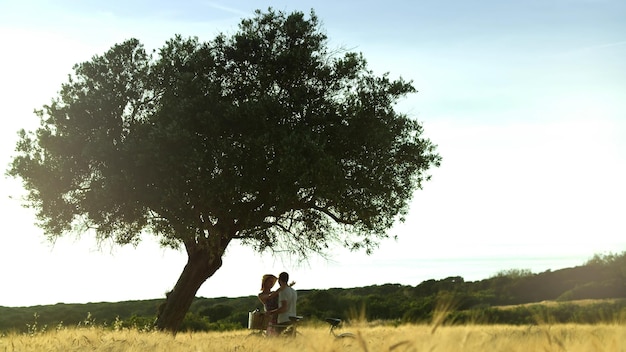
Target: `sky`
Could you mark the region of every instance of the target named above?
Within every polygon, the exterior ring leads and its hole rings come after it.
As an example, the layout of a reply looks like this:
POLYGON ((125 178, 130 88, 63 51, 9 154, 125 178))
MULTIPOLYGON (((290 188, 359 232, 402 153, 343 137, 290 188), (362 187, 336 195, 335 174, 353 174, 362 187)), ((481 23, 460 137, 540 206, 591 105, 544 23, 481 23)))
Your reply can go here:
MULTIPOLYGON (((32 111, 53 99, 75 63, 84 62, 126 39, 137 38, 149 49, 157 49, 176 34, 210 40, 220 32, 233 33, 241 19, 251 17, 257 8, 308 12, 314 8, 332 47, 362 52, 375 73, 410 79, 419 92, 402 100, 396 108, 421 122, 443 159, 441 166, 431 171, 432 179, 413 197, 407 219, 388 232, 398 240, 384 240, 372 255, 333 248, 328 258, 313 257, 301 264, 298 259, 257 254, 235 242, 227 249, 222 268, 199 289, 198 297, 236 297, 258 294, 262 274, 288 271, 299 289, 345 288, 396 283, 415 286, 425 280, 461 276, 467 281, 483 280, 505 270, 522 269, 536 273, 581 265, 595 255, 626 252, 626 59, 626 2, 621 0, 435 1, 416 0, 360 1, 162 1, 0 0, 0 37, 3 43, 0 58, 0 163, 5 171, 14 153, 18 129, 34 130, 39 123, 32 111)), ((19 197, 22 192, 20 180, 4 177, 0 178, 0 206, 4 215, 0 241, 0 306, 28 306, 64 303, 109 302, 161 298, 173 287, 186 262, 186 253, 162 248, 147 234, 137 247, 96 243, 92 237, 72 234, 50 243, 35 225, 34 210, 22 208, 19 197)))

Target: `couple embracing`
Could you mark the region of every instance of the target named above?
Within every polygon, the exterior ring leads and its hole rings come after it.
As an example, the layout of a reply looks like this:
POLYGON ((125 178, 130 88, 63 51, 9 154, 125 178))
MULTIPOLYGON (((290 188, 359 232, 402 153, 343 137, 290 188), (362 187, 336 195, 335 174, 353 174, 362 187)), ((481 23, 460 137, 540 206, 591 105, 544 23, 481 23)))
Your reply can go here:
POLYGON ((258 295, 259 300, 263 303, 266 314, 270 316, 267 332, 269 336, 277 335, 281 333, 291 324, 290 316, 296 316, 296 309, 297 293, 292 287, 295 283, 288 284, 289 278, 289 273, 283 272, 277 277, 270 274, 264 275, 262 279, 262 286, 261 291, 258 295), (279 288, 275 291, 271 291, 278 280, 279 288))

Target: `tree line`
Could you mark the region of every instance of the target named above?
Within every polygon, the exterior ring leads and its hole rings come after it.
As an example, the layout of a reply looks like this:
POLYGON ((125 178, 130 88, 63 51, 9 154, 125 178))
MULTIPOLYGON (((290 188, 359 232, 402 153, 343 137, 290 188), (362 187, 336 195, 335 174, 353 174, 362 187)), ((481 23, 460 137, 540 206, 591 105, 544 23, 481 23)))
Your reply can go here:
MULTIPOLYGON (((597 255, 582 266, 538 273, 517 269, 500 272, 492 277, 478 281, 466 281, 459 276, 427 280, 415 286, 387 284, 353 288, 337 288, 321 290, 299 290, 298 314, 304 316, 308 322, 314 322, 331 316, 347 320, 356 319, 378 320, 394 324, 411 323, 428 323, 442 306, 447 307, 449 323, 467 323, 532 324, 539 321, 589 323, 625 321, 626 317, 626 252, 619 254, 597 255), (598 300, 588 304, 576 304, 575 300, 598 300), (556 301, 560 304, 550 305, 542 304, 543 301, 556 301)), ((145 300, 110 303, 66 304, 13 308, 0 306, 0 331, 15 330, 27 332, 36 323, 40 329, 89 323, 112 328, 133 328, 147 331, 153 328, 158 307, 164 300, 145 300)), ((195 298, 181 325, 180 331, 197 331, 242 329, 247 327, 248 312, 262 307, 255 295, 245 297, 195 298)))

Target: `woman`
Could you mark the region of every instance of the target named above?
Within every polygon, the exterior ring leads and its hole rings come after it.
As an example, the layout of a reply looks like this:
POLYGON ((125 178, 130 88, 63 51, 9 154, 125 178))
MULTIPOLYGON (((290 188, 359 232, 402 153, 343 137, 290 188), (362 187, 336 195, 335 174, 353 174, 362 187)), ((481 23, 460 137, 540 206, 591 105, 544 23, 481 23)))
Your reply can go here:
MULTIPOLYGON (((258 295, 259 300, 263 303, 265 312, 267 312, 278 308, 278 301, 279 291, 271 291, 276 283, 278 278, 271 274, 263 275, 261 291, 258 295)), ((268 321, 267 328, 267 335, 269 336, 276 335, 272 325, 277 323, 277 315, 273 314, 265 319, 268 321)))

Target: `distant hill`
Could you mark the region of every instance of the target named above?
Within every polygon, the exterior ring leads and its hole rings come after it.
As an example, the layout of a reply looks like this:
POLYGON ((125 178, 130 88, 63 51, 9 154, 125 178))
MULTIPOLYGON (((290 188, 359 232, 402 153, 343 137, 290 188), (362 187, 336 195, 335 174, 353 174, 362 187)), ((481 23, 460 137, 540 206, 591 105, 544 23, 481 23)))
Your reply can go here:
MULTIPOLYGON (((528 323, 536 314, 526 308, 497 310, 493 307, 504 306, 534 307, 530 303, 549 301, 568 302, 587 299, 613 299, 597 307, 564 304, 568 311, 555 310, 564 322, 583 318, 589 321, 602 318, 591 312, 602 310, 605 318, 626 316, 626 252, 619 255, 596 256, 585 265, 540 273, 533 273, 523 270, 509 270, 480 281, 467 282, 460 276, 449 277, 439 280, 431 279, 414 286, 387 284, 353 288, 336 288, 324 290, 298 290, 298 315, 304 315, 309 320, 337 317, 349 319, 363 313, 368 320, 391 320, 401 322, 424 322, 431 318, 433 312, 442 301, 448 301, 455 310, 454 318, 459 322, 470 320, 476 322, 477 315, 487 322, 512 323, 528 323)), ((155 300, 129 301, 112 303, 60 304, 16 308, 0 306, 0 331, 14 330, 26 331, 36 325, 41 329, 46 325, 48 330, 60 326, 92 325, 149 327, 154 319, 158 307, 164 300, 155 300)), ((235 298, 196 298, 190 309, 183 330, 229 329, 246 327, 249 311, 262 307, 255 295, 235 298)))

